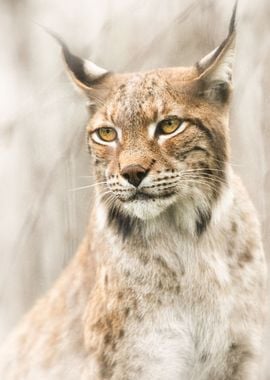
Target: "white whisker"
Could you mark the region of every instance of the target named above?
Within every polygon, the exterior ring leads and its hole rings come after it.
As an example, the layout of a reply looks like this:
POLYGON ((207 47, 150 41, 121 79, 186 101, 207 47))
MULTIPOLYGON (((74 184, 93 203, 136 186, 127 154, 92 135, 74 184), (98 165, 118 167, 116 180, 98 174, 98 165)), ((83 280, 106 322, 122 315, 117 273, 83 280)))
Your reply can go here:
POLYGON ((84 186, 71 189, 67 190, 70 191, 76 191, 80 190, 89 189, 93 187, 98 185, 105 184, 108 182, 106 181, 102 182, 99 182, 88 185, 86 185, 84 186))

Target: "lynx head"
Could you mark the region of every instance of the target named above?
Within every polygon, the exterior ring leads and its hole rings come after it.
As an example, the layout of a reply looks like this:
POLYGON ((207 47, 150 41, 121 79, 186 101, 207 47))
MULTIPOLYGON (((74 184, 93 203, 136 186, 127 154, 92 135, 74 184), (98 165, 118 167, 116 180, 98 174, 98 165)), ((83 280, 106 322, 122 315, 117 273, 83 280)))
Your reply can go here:
POLYGON ((66 45, 62 43, 63 53, 68 71, 73 81, 88 96, 91 116, 87 129, 89 146, 93 157, 98 185, 98 195, 107 209, 109 221, 117 218, 119 226, 125 224, 132 225, 132 221, 156 218, 167 210, 182 202, 190 202, 198 208, 197 215, 205 222, 197 224, 197 233, 202 232, 211 216, 211 206, 218 198, 222 187, 226 180, 226 164, 228 160, 228 110, 231 91, 232 69, 235 41, 235 6, 230 25, 229 34, 222 44, 192 67, 163 68, 146 72, 117 74, 98 67, 90 61, 72 55, 66 45))

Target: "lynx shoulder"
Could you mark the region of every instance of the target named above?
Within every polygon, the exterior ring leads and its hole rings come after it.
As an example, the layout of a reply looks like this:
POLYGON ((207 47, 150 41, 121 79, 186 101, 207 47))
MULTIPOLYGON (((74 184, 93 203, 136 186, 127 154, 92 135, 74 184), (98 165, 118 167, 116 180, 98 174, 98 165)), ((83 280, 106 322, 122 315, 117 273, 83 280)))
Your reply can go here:
POLYGON ((68 379, 95 380, 107 379, 116 380, 257 380, 259 366, 266 288, 266 269, 258 221, 252 205, 239 179, 230 165, 228 116, 232 87, 232 68, 235 45, 235 13, 234 9, 228 36, 221 45, 192 67, 163 68, 146 72, 123 74, 112 73, 72 54, 64 43, 56 36, 62 47, 64 59, 71 79, 86 95, 90 104, 91 117, 87 126, 88 142, 96 175, 96 197, 88 232, 77 254, 48 294, 36 304, 4 345, 0 367, 1 378, 7 380, 68 379))

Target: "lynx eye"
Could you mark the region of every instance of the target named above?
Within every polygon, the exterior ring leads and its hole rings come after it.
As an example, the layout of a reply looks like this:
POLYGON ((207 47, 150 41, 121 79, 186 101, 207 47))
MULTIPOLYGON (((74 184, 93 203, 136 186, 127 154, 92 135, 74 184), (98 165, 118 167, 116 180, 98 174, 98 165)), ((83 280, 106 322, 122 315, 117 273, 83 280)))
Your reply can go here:
POLYGON ((97 136, 103 141, 107 142, 111 142, 115 141, 117 137, 117 133, 115 129, 111 127, 100 127, 102 128, 98 128, 96 131, 97 136))
POLYGON ((159 122, 157 126, 157 133, 160 135, 167 135, 171 134, 175 132, 179 129, 179 132, 182 132, 185 128, 185 124, 183 120, 176 118, 167 118, 169 119, 165 119, 159 122))

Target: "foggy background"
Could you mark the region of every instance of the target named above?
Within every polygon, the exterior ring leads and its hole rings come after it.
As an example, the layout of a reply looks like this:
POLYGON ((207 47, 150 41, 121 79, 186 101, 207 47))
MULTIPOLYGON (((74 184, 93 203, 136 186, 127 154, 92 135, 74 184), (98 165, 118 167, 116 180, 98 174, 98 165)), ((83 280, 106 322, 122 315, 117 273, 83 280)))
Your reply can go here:
MULTIPOLYGON (((234 0, 162 0, 0 0, 0 223, 0 339, 2 340, 36 299, 48 289, 74 253, 84 234, 93 200, 93 193, 89 190, 73 190, 91 183, 90 163, 85 142, 85 128, 87 117, 84 98, 75 91, 65 74, 59 47, 37 24, 43 24, 60 34, 75 54, 88 57, 99 65, 114 71, 135 71, 163 66, 191 65, 219 44, 226 35, 234 0)), ((270 74, 270 2, 266 0, 249 1, 241 0, 239 4, 237 50, 234 73, 234 93, 231 116, 232 162, 236 171, 242 178, 257 209, 261 221, 266 254, 269 262, 270 234, 270 148, 269 106, 270 74)), ((261 380, 270 379, 270 322, 265 332, 264 365, 261 380)))

